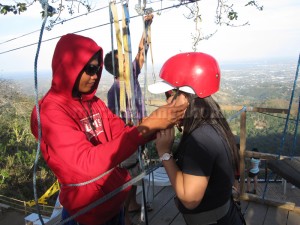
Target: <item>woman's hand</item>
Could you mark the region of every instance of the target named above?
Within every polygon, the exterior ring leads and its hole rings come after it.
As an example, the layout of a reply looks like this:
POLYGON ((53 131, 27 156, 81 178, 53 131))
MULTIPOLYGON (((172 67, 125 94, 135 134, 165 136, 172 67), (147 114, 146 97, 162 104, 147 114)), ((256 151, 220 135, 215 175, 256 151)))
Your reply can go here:
POLYGON ((156 142, 156 147, 159 157, 160 157, 165 153, 171 153, 171 149, 174 141, 175 135, 175 131, 174 127, 162 130, 160 130, 156 135, 156 139, 155 144, 156 142))

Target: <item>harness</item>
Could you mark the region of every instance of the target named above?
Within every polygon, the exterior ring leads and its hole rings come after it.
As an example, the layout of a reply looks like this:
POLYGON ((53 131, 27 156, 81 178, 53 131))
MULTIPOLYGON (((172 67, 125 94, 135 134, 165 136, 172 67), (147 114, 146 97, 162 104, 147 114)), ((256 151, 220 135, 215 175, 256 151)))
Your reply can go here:
POLYGON ((182 214, 185 220, 188 225, 200 225, 198 224, 205 225, 217 223, 217 221, 226 215, 230 208, 231 200, 230 198, 226 203, 221 206, 214 209, 195 214, 182 214))

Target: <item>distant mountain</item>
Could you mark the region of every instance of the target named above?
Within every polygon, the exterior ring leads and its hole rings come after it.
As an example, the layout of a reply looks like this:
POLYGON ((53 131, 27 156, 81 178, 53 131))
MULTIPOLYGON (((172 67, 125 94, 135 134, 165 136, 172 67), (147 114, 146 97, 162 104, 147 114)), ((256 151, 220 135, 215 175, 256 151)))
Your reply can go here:
MULTIPOLYGON (((270 60, 229 63, 220 64, 222 74, 220 91, 215 96, 217 97, 221 104, 234 104, 238 105, 247 104, 251 104, 255 106, 261 106, 270 102, 274 103, 274 99, 281 99, 287 102, 290 98, 294 82, 296 70, 297 66, 295 60, 289 59, 274 59, 270 60)), ((24 72, 22 73, 16 73, 0 74, 0 79, 7 79, 16 82, 20 88, 20 91, 28 95, 34 95, 34 72, 24 72)), ((51 84, 52 76, 51 71, 42 71, 38 73, 38 84, 39 94, 42 95, 48 90, 51 84)), ((101 79, 97 95, 105 101, 107 92, 113 82, 113 77, 104 70, 101 79)), ((152 68, 148 68, 147 84, 150 84, 159 79, 159 68, 154 68, 155 75, 152 74, 152 68)), ((144 82, 144 71, 142 71, 139 80, 143 90, 144 82)), ((298 98, 300 92, 297 90, 294 96, 298 98)), ((153 96, 156 98, 160 98, 160 96, 153 96)))

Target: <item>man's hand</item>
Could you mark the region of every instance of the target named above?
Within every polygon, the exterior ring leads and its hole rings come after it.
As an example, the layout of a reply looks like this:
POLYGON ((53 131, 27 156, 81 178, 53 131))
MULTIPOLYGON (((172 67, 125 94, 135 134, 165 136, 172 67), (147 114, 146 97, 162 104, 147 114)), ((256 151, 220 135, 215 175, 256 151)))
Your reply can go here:
POLYGON ((152 112, 149 116, 154 122, 155 119, 158 123, 156 129, 165 129, 173 126, 179 122, 183 117, 187 107, 188 107, 188 103, 182 105, 176 106, 175 107, 175 102, 161 106, 156 110, 152 112))
POLYGON ((144 17, 145 25, 146 25, 150 26, 153 20, 154 15, 153 14, 149 14, 145 16, 144 17))
POLYGON ((156 132, 156 131, 161 130, 172 127, 173 126, 179 122, 183 117, 186 110, 188 106, 188 103, 182 104, 184 105, 175 106, 175 102, 168 104, 160 107, 149 115, 150 116, 143 120, 141 124, 137 127, 140 133, 146 138, 150 136, 156 132))

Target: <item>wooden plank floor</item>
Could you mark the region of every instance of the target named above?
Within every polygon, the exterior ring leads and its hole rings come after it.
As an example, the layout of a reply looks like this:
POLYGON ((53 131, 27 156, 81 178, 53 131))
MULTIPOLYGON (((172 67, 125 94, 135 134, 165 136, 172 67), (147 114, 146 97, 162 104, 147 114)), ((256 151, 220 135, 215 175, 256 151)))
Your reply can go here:
MULTIPOLYGON (((251 201, 242 201, 242 212, 244 213, 247 225, 300 225, 300 213, 298 212, 288 210, 251 201)), ((154 189, 155 197, 152 206, 154 211, 148 212, 148 225, 185 225, 182 215, 178 211, 174 203, 174 192, 171 186, 166 187, 155 187, 154 189)), ((24 217, 23 213, 18 216, 8 210, 0 216, 0 225, 24 225, 24 217)), ((299 195, 300 189, 292 188, 288 188, 286 196, 284 200, 288 200, 292 199, 296 201, 299 208, 299 195)), ((135 214, 131 214, 133 220, 136 224, 143 225, 147 223, 140 221, 141 216, 140 212, 135 214)), ((140 203, 141 201, 141 193, 140 191, 137 198, 140 203)), ((258 190, 258 195, 261 195, 263 185, 258 190)), ((59 220, 59 217, 58 217, 49 224, 53 224, 59 220)), ((278 188, 283 186, 279 184, 277 188, 282 194, 282 189, 278 188)), ((284 197, 279 196, 279 200, 284 197)), ((138 189, 141 190, 140 186, 138 189)))
MULTIPOLYGON (((242 212, 244 213, 247 225, 300 225, 300 214, 292 211, 254 202, 246 201, 242 201, 242 212)), ((155 197, 153 203, 153 211, 148 212, 148 225, 185 225, 183 218, 177 209, 174 203, 173 199, 175 195, 171 186, 166 187, 155 187, 155 197)), ((137 224, 146 224, 145 222, 141 222, 139 213, 135 214, 131 214, 133 221, 137 224)), ((138 195, 138 200, 141 201, 141 192, 138 195)))

